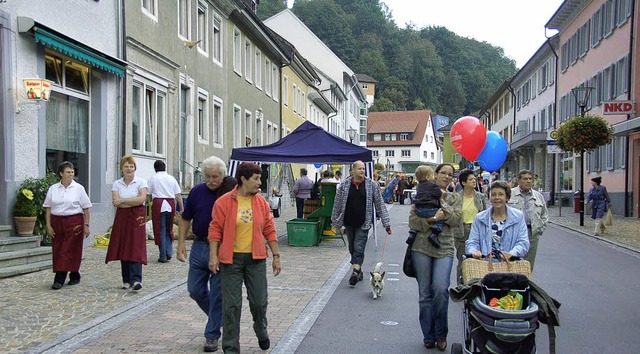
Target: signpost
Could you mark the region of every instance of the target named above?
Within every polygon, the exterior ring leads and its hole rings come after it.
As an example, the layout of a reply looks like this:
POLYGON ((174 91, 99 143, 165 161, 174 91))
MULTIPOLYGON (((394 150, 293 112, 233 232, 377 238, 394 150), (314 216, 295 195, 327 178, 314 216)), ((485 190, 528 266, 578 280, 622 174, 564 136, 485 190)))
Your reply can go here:
POLYGON ((556 143, 556 139, 558 138, 558 131, 556 130, 552 130, 548 132, 547 141, 547 150, 548 154, 560 154, 564 152, 558 147, 556 143))

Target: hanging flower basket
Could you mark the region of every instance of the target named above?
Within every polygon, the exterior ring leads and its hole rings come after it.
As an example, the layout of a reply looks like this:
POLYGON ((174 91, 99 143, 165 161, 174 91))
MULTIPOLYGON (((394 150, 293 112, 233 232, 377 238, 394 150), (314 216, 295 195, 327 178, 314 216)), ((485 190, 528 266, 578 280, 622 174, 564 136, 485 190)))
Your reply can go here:
POLYGON ((558 129, 557 145, 564 151, 578 153, 584 151, 591 150, 611 143, 613 131, 608 122, 598 115, 588 115, 582 116, 575 116, 562 123, 558 129))

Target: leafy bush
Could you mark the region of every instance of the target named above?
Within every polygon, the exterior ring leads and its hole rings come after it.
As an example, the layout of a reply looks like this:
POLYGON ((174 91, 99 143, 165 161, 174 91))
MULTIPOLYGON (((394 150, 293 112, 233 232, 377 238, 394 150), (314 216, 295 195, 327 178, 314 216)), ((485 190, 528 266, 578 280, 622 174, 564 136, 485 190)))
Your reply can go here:
POLYGON ((13 216, 20 217, 31 217, 37 215, 37 207, 34 200, 34 196, 32 191, 26 188, 22 188, 18 190, 16 197, 16 201, 13 208, 13 216))
MULTIPOLYGON (((37 216, 36 227, 35 225, 34 234, 46 236, 47 232, 46 225, 46 220, 45 209, 42 205, 49 187, 55 183, 59 182, 59 178, 55 173, 51 172, 42 178, 28 178, 21 183, 18 189, 18 197, 16 202, 16 206, 19 203, 21 191, 28 190, 32 192, 32 200, 29 201, 35 209, 35 213, 28 216, 37 216)), ((13 214, 15 216, 22 216, 17 214, 16 214, 15 204, 13 214)))

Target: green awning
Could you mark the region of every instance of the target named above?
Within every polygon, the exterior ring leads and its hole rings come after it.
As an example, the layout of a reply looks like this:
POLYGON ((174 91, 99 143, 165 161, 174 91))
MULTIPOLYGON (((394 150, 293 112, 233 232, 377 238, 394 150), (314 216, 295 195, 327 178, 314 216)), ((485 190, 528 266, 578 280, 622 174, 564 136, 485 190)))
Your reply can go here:
POLYGON ((67 40, 40 27, 34 26, 33 28, 35 41, 42 44, 51 49, 69 56, 97 68, 114 74, 123 77, 125 73, 124 66, 100 53, 67 40))

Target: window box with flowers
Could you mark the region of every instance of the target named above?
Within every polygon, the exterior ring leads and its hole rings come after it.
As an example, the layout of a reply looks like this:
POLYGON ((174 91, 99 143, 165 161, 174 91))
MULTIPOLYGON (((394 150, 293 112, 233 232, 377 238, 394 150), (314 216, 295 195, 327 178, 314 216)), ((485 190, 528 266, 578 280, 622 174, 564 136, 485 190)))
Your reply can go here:
POLYGON ((575 116, 562 123, 558 129, 558 134, 557 143, 558 147, 567 152, 581 153, 611 143, 613 130, 605 119, 599 116, 587 114, 583 116, 575 116))

